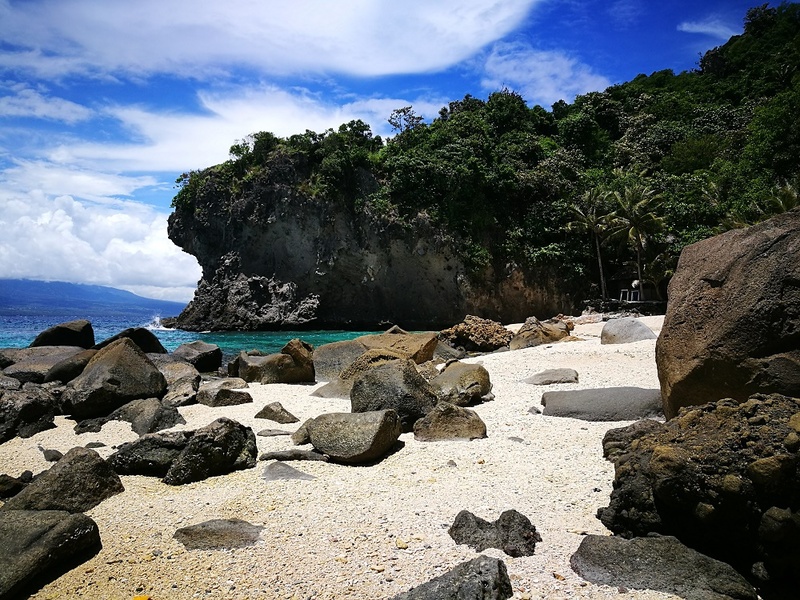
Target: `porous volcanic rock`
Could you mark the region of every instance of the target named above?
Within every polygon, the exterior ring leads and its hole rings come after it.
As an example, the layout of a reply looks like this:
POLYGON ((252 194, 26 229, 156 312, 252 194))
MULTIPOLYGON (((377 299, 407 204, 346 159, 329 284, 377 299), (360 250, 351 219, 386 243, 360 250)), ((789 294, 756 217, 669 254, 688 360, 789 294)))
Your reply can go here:
POLYGON ((448 532, 452 539, 458 544, 465 544, 479 552, 489 548, 496 548, 513 557, 534 555, 536 543, 542 541, 541 537, 529 519, 514 509, 503 512, 495 522, 486 521, 466 510, 460 510, 448 532))
POLYGON ((645 536, 652 532, 674 536, 690 547, 732 565, 745 575, 756 574, 761 589, 784 591, 800 586, 800 545, 796 544, 800 523, 797 501, 800 496, 800 479, 797 475, 800 464, 800 400, 775 394, 753 396, 744 403, 726 399, 683 409, 677 417, 663 424, 635 424, 627 428, 608 431, 605 440, 605 454, 614 463, 616 476, 609 506, 598 510, 598 516, 611 531, 624 537, 645 536))
POLYGON ((535 317, 528 317, 522 326, 513 336, 509 343, 509 350, 517 350, 525 348, 538 346, 544 344, 557 342, 569 336, 574 326, 571 321, 564 321, 556 319, 549 319, 545 321, 540 321, 535 317))
POLYGON ((104 424, 114 419, 130 423, 133 431, 139 435, 151 433, 170 428, 178 424, 186 424, 185 420, 174 407, 165 405, 156 398, 134 400, 113 411, 110 415, 82 421, 77 424, 74 429, 76 434, 88 432, 99 432, 104 424))
POLYGON ((88 349, 92 347, 95 343, 94 331, 91 323, 87 320, 80 319, 58 324, 39 333, 29 347, 50 346, 75 346, 88 349))
POLYGON ((513 591, 506 567, 502 560, 482 555, 476 558, 458 565, 450 571, 421 585, 415 587, 407 592, 394 596, 392 600, 506 600, 513 596, 513 591))
POLYGON ((467 351, 480 352, 491 352, 508 346, 514 334, 498 322, 468 314, 463 321, 448 329, 442 330, 439 334, 439 338, 455 348, 462 348, 467 351))
POLYGON ((664 402, 664 412, 669 419, 677 414, 680 407, 701 404, 715 399, 728 398, 744 401, 753 393, 777 393, 800 397, 800 260, 800 209, 795 209, 748 228, 733 230, 688 246, 682 251, 676 272, 669 285, 669 301, 662 329, 656 344, 656 359, 664 402))

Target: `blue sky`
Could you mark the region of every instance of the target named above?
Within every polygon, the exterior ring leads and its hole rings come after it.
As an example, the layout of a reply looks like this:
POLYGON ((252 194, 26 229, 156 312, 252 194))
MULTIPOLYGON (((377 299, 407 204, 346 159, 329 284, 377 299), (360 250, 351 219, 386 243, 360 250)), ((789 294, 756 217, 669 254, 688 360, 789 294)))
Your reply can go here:
POLYGON ((379 135, 390 134, 386 120, 393 109, 412 104, 417 113, 432 119, 441 107, 468 94, 482 98, 504 86, 549 109, 552 103, 662 69, 685 70, 695 68, 701 54, 740 32, 747 8, 764 2, 731 0, 583 0, 295 0, 291 2, 268 0, 0 0, 0 278, 25 278, 111 285, 147 296, 188 301, 201 274, 195 260, 168 241, 165 227, 177 175, 226 160, 229 146, 252 132, 267 130, 283 137, 309 129, 320 131, 360 117, 379 135))

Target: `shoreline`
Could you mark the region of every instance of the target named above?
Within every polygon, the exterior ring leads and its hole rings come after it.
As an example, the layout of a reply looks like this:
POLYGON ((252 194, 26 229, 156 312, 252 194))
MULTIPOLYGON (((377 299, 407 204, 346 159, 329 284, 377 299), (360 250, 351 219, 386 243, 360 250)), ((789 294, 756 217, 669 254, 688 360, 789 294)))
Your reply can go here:
MULTIPOLYGON (((594 514, 609 501, 614 467, 602 458, 601 439, 607 430, 630 422, 595 423, 528 413, 529 408, 540 405, 542 391, 621 386, 658 387, 653 340, 605 347, 598 342, 603 322, 592 323, 577 323, 573 333, 584 340, 471 357, 463 361, 483 364, 490 373, 496 400, 472 407, 487 424, 488 438, 474 441, 417 442, 411 433, 401 434, 402 448, 370 467, 292 461, 291 466, 317 479, 263 481, 264 461, 254 468, 178 487, 167 486, 158 479, 141 476, 121 476, 126 490, 87 512, 99 525, 103 548, 100 553, 31 596, 37 599, 64 597, 126 599, 148 594, 153 600, 203 598, 388 598, 426 581, 479 554, 466 546, 457 546, 446 531, 462 508, 490 521, 513 507, 531 520, 543 538, 532 557, 512 558, 493 548, 482 553, 505 561, 516 598, 611 598, 664 599, 677 597, 649 590, 621 590, 585 582, 570 569, 569 560, 585 533, 610 535, 594 514), (187 550, 171 536, 177 528, 217 518, 238 518, 263 527, 260 540, 253 546, 228 550, 187 550), (538 387, 521 381, 535 373, 553 367, 572 367, 580 373, 580 383, 538 387)), ((220 408, 192 405, 179 409, 188 423, 172 429, 197 429, 223 415, 259 430, 270 427, 292 432, 307 418, 326 412, 349 412, 349 400, 310 397, 317 385, 250 384, 254 403, 220 408), (301 422, 286 426, 252 417, 265 405, 277 400, 301 422)), ((73 434, 71 420, 57 417, 58 428, 0 445, 0 463, 8 474, 49 469, 39 447, 63 451, 98 440, 107 445, 96 450, 105 458, 113 452, 113 446, 136 438, 127 422, 109 422, 100 433, 73 434)), ((257 437, 259 453, 293 447, 288 437, 257 437)), ((664 317, 642 317, 657 335, 664 317)))

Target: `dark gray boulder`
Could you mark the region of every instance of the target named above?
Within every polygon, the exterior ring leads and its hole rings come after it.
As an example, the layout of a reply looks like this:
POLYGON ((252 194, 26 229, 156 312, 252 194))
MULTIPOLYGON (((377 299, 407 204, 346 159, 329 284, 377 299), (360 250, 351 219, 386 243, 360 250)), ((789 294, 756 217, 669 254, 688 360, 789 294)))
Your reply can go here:
POLYGON ((0 443, 3 443, 17 436, 24 438, 30 437, 35 434, 55 427, 54 420, 55 415, 60 414, 60 410, 57 399, 45 389, 27 383, 23 389, 0 391, 0 443))
POLYGON ((399 416, 403 432, 413 431, 413 424, 433 409, 438 399, 431 385, 419 374, 412 361, 406 359, 391 361, 366 371, 355 380, 350 393, 351 409, 354 413, 392 409, 399 416))
POLYGON ((202 428, 196 430, 185 447, 173 462, 163 479, 168 485, 180 485, 202 480, 214 476, 226 474, 238 470, 255 467, 257 452, 255 435, 251 429, 233 420, 223 417, 202 428))
POLYGON ((30 345, 30 347, 48 346, 75 346, 88 349, 95 345, 95 340, 93 328, 90 322, 86 320, 75 320, 56 325, 47 329, 39 334, 30 345))
POLYGON ((681 407, 696 405, 723 398, 733 398, 743 403, 753 393, 776 393, 796 397, 800 396, 800 266, 800 209, 795 209, 748 228, 733 230, 688 246, 683 250, 669 288, 669 301, 661 332, 656 345, 656 360, 667 419, 675 417, 681 407))
POLYGON ((674 537, 664 536, 637 538, 630 540, 614 536, 589 535, 584 537, 577 551, 570 559, 571 568, 585 580, 595 584, 636 589, 649 589, 676 595, 687 600, 757 600, 758 596, 752 585, 730 565, 709 557, 687 547, 674 537))
POLYGON ((199 388, 196 395, 196 401, 201 404, 213 407, 229 406, 253 402, 252 396, 247 392, 244 391, 240 388, 247 388, 249 384, 240 378, 226 378, 202 383, 199 388))
POLYGON ((346 340, 320 345, 314 349, 313 358, 316 378, 321 381, 331 381, 339 377, 340 373, 367 350, 366 346, 355 340, 346 340))
POLYGON ((0 511, 13 510, 61 510, 73 513, 84 512, 96 506, 105 499, 124 491, 122 482, 110 466, 96 451, 81 447, 74 447, 48 470, 40 474, 24 489, 0 507, 0 511))
POLYGON ((578 373, 574 369, 566 368, 550 369, 537 373, 530 377, 525 379, 524 382, 534 385, 547 385, 573 383, 578 383, 579 377, 578 373))
POLYGON ((95 522, 85 515, 53 510, 15 510, 11 511, 0 511, 0 539, 2 543, 0 554, 0 598, 7 599, 27 597, 41 587, 95 555, 102 547, 98 528, 95 522))
POLYGON ((262 478, 266 481, 287 480, 315 480, 315 477, 292 467, 279 460, 267 464, 262 474, 262 478))
POLYGON ((140 475, 160 477, 164 477, 172 464, 186 447, 194 432, 190 431, 144 434, 136 440, 123 444, 107 459, 114 471, 121 475, 140 475))
POLYGON ((479 439, 487 437, 486 425, 474 410, 457 406, 448 402, 439 402, 427 415, 416 422, 413 428, 415 439, 420 441, 465 440, 479 439))
POLYGON ((10 498, 20 492, 30 481, 24 481, 20 476, 19 478, 11 476, 7 474, 0 474, 0 499, 10 498))
POLYGON ((314 450, 305 450, 294 448, 288 450, 265 452, 259 456, 259 461, 271 460, 280 461, 314 461, 329 462, 329 457, 321 453, 314 450))
POLYGON ((98 350, 88 349, 67 357, 53 365, 46 373, 44 377, 43 382, 59 381, 66 384, 80 375, 91 360, 96 354, 98 350))
POLYGON ((563 321, 556 319, 549 319, 545 321, 540 321, 535 317, 529 317, 522 326, 513 336, 509 344, 509 350, 517 350, 530 347, 535 347, 544 344, 557 342, 569 336, 573 328, 572 322, 567 321, 563 321))
POLYGON ((165 355, 149 355, 151 359, 165 378, 167 385, 167 391, 162 400, 165 406, 179 407, 195 403, 197 394, 201 381, 201 376, 197 369, 189 363, 181 360, 177 360, 170 356, 168 360, 164 360, 165 355))
POLYGON ((22 388, 22 382, 15 378, 0 374, 0 393, 5 390, 16 390, 22 388))
POLYGON ((274 402, 264 406, 255 416, 255 418, 267 419, 282 424, 286 424, 299 422, 299 419, 284 408, 280 402, 274 402))
POLYGON ((55 365, 83 351, 83 348, 68 346, 43 346, 24 349, 14 353, 6 353, 14 358, 14 362, 3 369, 3 374, 16 379, 23 383, 31 382, 40 384, 44 382, 47 374, 55 365))
POLYGON ((334 461, 349 464, 372 463, 384 457, 396 443, 401 433, 400 418, 394 410, 381 410, 357 413, 326 413, 308 421, 305 425, 311 443, 316 450, 327 455, 334 461))
POLYGON ((99 432, 104 424, 113 420, 125 421, 131 423, 132 430, 140 436, 149 433, 153 433, 164 429, 168 429, 179 424, 186 424, 185 420, 174 407, 166 406, 156 398, 134 400, 124 405, 107 416, 81 421, 73 428, 76 434, 88 432, 99 432))
POLYGON ((535 527, 528 518, 515 510, 504 511, 495 522, 489 522, 476 516, 467 510, 462 510, 458 514, 448 532, 451 538, 458 544, 465 544, 479 552, 489 548, 496 548, 513 557, 534 555, 536 543, 542 540, 535 527))
POLYGON ((263 527, 254 525, 239 519, 215 519, 178 529, 172 537, 190 550, 200 549, 205 550, 240 548, 254 545, 260 538, 263 527))
POLYGON ((468 406, 482 402, 494 400, 494 396, 491 392, 492 386, 488 371, 481 364, 469 364, 455 360, 448 362, 445 366, 430 382, 440 400, 459 406, 468 406))
POLYGON ((127 338, 122 338, 103 348, 91 359, 81 374, 67 385, 62 397, 66 411, 78 418, 87 418, 105 416, 126 403, 136 399, 153 397, 161 399, 166 392, 167 387, 165 378, 138 346, 127 338))
POLYGON ((651 339, 657 339, 655 333, 646 325, 636 318, 630 317, 624 317, 607 320, 601 331, 601 344, 620 344, 631 343, 651 339))
POLYGON ((403 355, 397 351, 386 349, 369 349, 359 356, 348 366, 339 373, 338 377, 333 378, 325 385, 312 392, 312 396, 328 398, 349 398, 354 381, 371 369, 395 360, 403 360, 403 355))
POLYGON ((176 348, 171 355, 191 364, 200 372, 210 373, 218 371, 222 364, 222 350, 216 345, 199 340, 189 343, 185 343, 176 348))
POLYGON ((95 345, 94 348, 99 350, 108 346, 120 339, 129 339, 145 353, 162 354, 169 354, 163 346, 158 338, 153 332, 146 328, 140 327, 126 329, 115 335, 95 345))
POLYGON ((567 417, 591 421, 627 421, 655 418, 663 418, 660 390, 634 387, 611 387, 594 389, 559 391, 546 391, 542 396, 543 414, 547 416, 567 417))
POLYGON ((476 558, 458 565, 450 571, 428 582, 415 587, 404 593, 395 596, 392 600, 506 600, 513 596, 513 589, 504 563, 498 559, 484 556, 480 556, 476 558))

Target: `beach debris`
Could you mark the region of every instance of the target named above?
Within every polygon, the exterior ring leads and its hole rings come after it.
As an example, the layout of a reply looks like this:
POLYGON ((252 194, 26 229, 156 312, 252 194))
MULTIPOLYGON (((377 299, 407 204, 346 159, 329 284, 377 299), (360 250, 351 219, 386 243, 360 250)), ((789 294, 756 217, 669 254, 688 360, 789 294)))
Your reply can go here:
POLYGON ((460 406, 468 406, 493 400, 495 396, 491 393, 492 387, 489 374, 484 365, 463 363, 457 360, 451 360, 446 363, 444 367, 430 382, 439 399, 460 406))
POLYGON ((483 600, 505 600, 513 596, 513 591, 506 567, 502 560, 481 555, 476 558, 458 565, 451 570, 440 576, 393 597, 392 600, 459 600, 467 598, 473 598, 483 600))
POLYGON ((756 600, 758 596, 752 585, 730 565, 702 554, 682 544, 677 538, 670 536, 640 537, 629 540, 615 536, 587 535, 570 559, 572 570, 586 580, 595 584, 636 589, 649 589, 676 595, 689 600, 705 600, 711 598, 727 598, 741 600, 756 600))
POLYGON ((629 317, 609 319, 602 328, 600 339, 601 344, 623 344, 637 342, 650 339, 656 339, 656 335, 650 328, 637 318, 629 317))
POLYGON ((723 398, 745 401, 753 393, 775 393, 800 397, 800 268, 800 210, 791 210, 750 227, 734 230, 687 246, 682 253, 676 272, 670 283, 669 301, 660 336, 656 344, 656 360, 667 419, 676 417, 681 407, 696 405, 723 398))
POLYGON ((405 359, 391 361, 366 371, 354 381, 350 396, 352 413, 357 413, 390 409, 396 412, 400 419, 402 431, 409 432, 413 430, 414 423, 433 409, 437 402, 437 396, 431 385, 417 372, 413 361, 405 359))
POLYGON ((448 402, 439 402, 430 412, 414 424, 414 438, 419 441, 466 440, 481 439, 487 437, 486 425, 476 412, 468 408, 457 406, 448 402))
POLYGON ((109 498, 124 491, 123 485, 118 475, 111 467, 96 451, 76 446, 70 450, 48 470, 39 474, 31 483, 0 507, 0 511, 35 510, 53 510, 74 513, 87 511, 109 498))
POLYGON ((451 538, 458 544, 465 544, 479 552, 489 548, 498 548, 511 557, 529 556, 534 554, 536 543, 543 540, 529 519, 514 509, 503 512, 495 522, 489 522, 466 510, 460 511, 448 531, 451 538))
POLYGON ((550 319, 543 321, 539 321, 536 317, 532 316, 527 318, 525 322, 513 336, 509 343, 509 350, 517 350, 556 342, 568 337, 574 327, 573 322, 556 319, 550 319))
POLYGON ((523 380, 526 383, 534 385, 548 385, 574 383, 578 383, 579 379, 579 375, 576 370, 569 368, 557 368, 553 369, 548 369, 535 374, 532 376, 523 380))
POLYGON ((213 519, 197 524, 177 529, 172 537, 185 546, 189 550, 206 550, 240 548, 254 545, 259 540, 263 527, 255 525, 243 520, 235 519, 213 519))
POLYGON ((663 418, 663 414, 660 390, 627 386, 591 389, 548 391, 543 393, 541 402, 544 407, 543 414, 549 416, 576 418, 588 421, 618 421, 663 418))
POLYGON ((287 424, 299 422, 299 419, 284 408, 280 402, 274 402, 264 406, 254 417, 257 418, 270 420, 282 424, 287 424))

